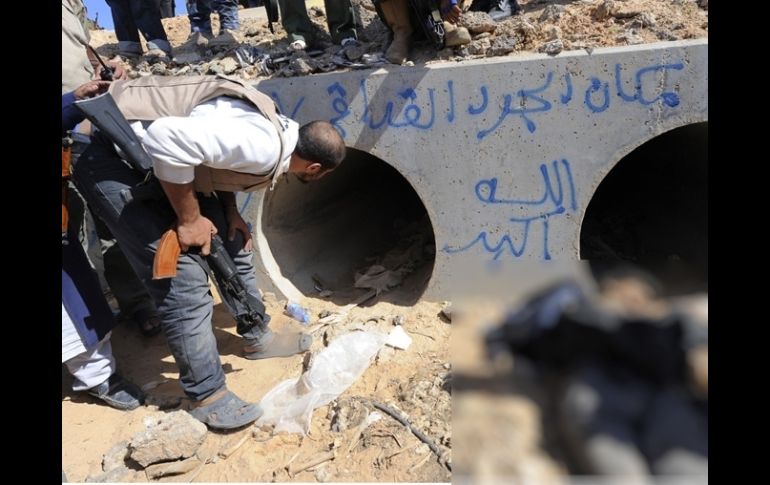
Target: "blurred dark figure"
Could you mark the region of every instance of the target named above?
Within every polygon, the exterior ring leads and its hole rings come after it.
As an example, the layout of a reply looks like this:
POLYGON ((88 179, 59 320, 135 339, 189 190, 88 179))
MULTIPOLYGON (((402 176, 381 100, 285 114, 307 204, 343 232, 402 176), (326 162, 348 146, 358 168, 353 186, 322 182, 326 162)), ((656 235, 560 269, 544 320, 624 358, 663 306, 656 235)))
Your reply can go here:
POLYGON ((575 283, 567 281, 542 291, 506 317, 502 326, 490 332, 486 339, 488 351, 493 357, 500 352, 511 352, 518 358, 531 361, 536 372, 547 381, 561 383, 548 389, 548 398, 556 415, 558 438, 574 472, 583 474, 638 476, 655 475, 707 476, 708 456, 707 309, 705 319, 689 307, 657 299, 654 279, 639 271, 624 269, 605 274, 599 282, 600 294, 591 298, 575 283))

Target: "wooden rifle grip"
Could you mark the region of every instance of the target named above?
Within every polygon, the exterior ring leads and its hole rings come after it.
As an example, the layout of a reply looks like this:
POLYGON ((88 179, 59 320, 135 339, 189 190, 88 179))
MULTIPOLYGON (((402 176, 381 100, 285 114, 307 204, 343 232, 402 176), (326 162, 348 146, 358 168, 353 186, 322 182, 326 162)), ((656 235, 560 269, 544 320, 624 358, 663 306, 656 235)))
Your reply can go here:
POLYGON ((178 259, 181 253, 181 248, 176 231, 173 228, 166 231, 161 238, 158 247, 153 263, 153 280, 171 278, 175 277, 177 273, 177 265, 178 259))
POLYGON ((67 194, 67 181, 70 177, 71 149, 69 146, 62 146, 62 198, 61 202, 62 206, 62 234, 67 233, 68 223, 67 194))

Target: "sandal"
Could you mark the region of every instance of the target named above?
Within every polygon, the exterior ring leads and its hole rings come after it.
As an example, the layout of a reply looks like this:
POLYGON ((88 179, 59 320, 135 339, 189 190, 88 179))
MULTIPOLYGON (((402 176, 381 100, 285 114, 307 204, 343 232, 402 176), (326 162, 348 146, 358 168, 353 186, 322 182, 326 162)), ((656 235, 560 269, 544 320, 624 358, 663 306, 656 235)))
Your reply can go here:
POLYGON ((198 407, 187 411, 188 413, 211 428, 218 430, 227 430, 241 427, 255 421, 263 414, 263 410, 256 404, 251 404, 244 401, 230 391, 224 388, 211 396, 197 403, 198 407))

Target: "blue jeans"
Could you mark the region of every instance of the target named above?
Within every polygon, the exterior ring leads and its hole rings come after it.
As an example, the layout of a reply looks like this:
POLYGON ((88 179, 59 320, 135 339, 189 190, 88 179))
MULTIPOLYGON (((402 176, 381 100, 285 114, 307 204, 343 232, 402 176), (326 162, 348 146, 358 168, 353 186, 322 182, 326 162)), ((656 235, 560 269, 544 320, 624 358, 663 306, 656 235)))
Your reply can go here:
MULTIPOLYGON (((107 227, 101 221, 98 217, 86 218, 87 207, 82 195, 70 184, 67 196, 69 212, 69 225, 72 231, 76 233, 72 241, 87 241, 91 235, 91 231, 95 232, 101 245, 104 278, 118 303, 119 308, 123 316, 136 322, 141 323, 157 315, 155 304, 142 283, 138 280, 126 258, 107 227)), ((90 138, 76 133, 72 135, 76 141, 72 148, 72 166, 76 166, 80 155, 90 143, 90 138)))
POLYGON ((171 54, 171 47, 160 19, 159 3, 155 0, 106 0, 111 10, 112 15, 119 46, 119 53, 126 55, 142 55, 142 50, 139 35, 140 30, 148 45, 148 49, 159 49, 171 54))
POLYGON ((189 18, 192 32, 200 32, 209 36, 213 35, 212 30, 210 17, 212 10, 217 12, 220 17, 220 33, 225 29, 234 30, 238 30, 240 26, 238 12, 238 7, 237 0, 188 0, 187 5, 189 18))
MULTIPOLYGON (((210 291, 207 272, 201 264, 202 258, 182 252, 177 265, 177 276, 170 279, 152 280, 153 261, 161 235, 175 223, 176 215, 160 189, 159 199, 135 200, 127 204, 122 199, 121 192, 138 184, 143 179, 142 175, 122 162, 110 145, 97 136, 81 156, 74 170, 73 180, 95 213, 108 227, 117 240, 136 273, 154 299, 170 349, 179 368, 181 384, 185 393, 193 400, 203 400, 226 385, 212 326, 213 299, 210 291)), ((251 253, 243 249, 243 238, 238 232, 234 241, 225 241, 225 246, 235 263, 248 292, 259 299, 251 253)), ((198 196, 201 213, 215 224, 220 235, 227 235, 227 226, 224 211, 218 198, 198 196)), ((238 331, 245 339, 258 341, 265 335, 259 327, 243 328, 239 321, 238 331)))

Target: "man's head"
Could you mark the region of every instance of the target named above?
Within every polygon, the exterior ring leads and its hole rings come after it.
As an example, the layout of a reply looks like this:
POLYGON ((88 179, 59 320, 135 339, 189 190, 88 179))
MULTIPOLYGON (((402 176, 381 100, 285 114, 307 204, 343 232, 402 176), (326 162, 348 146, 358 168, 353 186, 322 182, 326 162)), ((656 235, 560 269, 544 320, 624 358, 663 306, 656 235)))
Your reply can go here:
POLYGON ((313 121, 299 128, 299 138, 295 149, 291 156, 289 168, 289 172, 294 173, 301 181, 306 182, 319 179, 339 166, 345 157, 346 151, 344 141, 335 128, 330 123, 323 121, 313 121))

